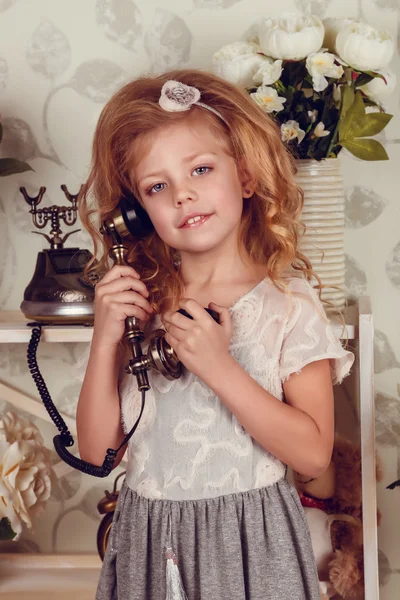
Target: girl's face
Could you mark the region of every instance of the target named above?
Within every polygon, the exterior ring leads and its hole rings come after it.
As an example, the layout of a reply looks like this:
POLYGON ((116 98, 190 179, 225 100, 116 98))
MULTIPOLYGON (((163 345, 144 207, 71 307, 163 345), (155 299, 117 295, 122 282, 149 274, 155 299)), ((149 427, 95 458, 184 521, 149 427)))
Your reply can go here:
POLYGON ((160 238, 169 246, 189 254, 206 252, 227 242, 228 238, 237 237, 242 211, 244 194, 245 176, 239 170, 224 144, 211 131, 206 121, 197 118, 162 127, 144 142, 145 151, 134 166, 134 177, 138 187, 142 203, 149 215, 160 238))

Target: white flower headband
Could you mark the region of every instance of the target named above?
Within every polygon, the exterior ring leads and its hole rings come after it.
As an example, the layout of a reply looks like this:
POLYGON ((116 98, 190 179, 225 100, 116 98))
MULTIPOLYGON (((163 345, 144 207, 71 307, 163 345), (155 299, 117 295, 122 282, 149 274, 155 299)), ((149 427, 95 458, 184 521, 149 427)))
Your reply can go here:
POLYGON ((201 94, 197 88, 173 80, 169 80, 163 85, 159 102, 160 107, 166 111, 173 112, 187 111, 194 105, 200 106, 212 112, 216 115, 226 124, 228 123, 223 116, 217 110, 206 104, 199 101, 201 94))

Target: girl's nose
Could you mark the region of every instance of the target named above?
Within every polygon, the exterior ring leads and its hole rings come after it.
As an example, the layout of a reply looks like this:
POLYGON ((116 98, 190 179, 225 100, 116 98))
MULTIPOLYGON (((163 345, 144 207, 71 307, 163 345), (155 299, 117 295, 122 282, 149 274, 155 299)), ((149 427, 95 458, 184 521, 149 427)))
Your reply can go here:
POLYGON ((193 189, 191 189, 187 186, 182 186, 174 190, 173 197, 173 202, 175 207, 178 207, 187 202, 195 201, 197 199, 197 195, 193 189))

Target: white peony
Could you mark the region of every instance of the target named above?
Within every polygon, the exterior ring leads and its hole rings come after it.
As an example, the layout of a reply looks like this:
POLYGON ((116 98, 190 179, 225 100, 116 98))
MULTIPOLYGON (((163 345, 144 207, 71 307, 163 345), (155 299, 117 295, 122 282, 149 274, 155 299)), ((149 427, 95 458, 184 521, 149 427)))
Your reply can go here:
POLYGON ((281 125, 281 138, 283 142, 287 142, 297 138, 299 144, 302 141, 305 135, 305 131, 301 129, 299 123, 294 120, 289 120, 281 125))
POLYGON ((377 71, 386 67, 392 58, 394 50, 394 46, 392 36, 387 32, 379 30, 365 23, 357 23, 353 22, 344 26, 340 29, 336 39, 336 48, 339 55, 346 63, 355 69, 361 71, 377 71))
POLYGON ((282 72, 282 60, 275 60, 267 58, 262 64, 254 75, 253 80, 257 85, 261 84, 265 86, 271 85, 277 81, 280 77, 282 72))
POLYGON ((379 105, 383 105, 384 101, 391 95, 396 87, 397 81, 395 73, 392 70, 388 69, 387 70, 378 72, 386 79, 379 78, 378 76, 365 85, 358 88, 379 105))
POLYGON ((37 427, 29 421, 19 417, 14 413, 10 411, 1 418, 0 426, 0 518, 7 517, 10 521, 13 531, 17 534, 14 540, 18 539, 22 532, 22 523, 31 528, 33 518, 43 510, 51 491, 51 482, 53 475, 50 452, 44 445, 43 439, 37 427))
POLYGON ((355 22, 351 19, 337 18, 328 18, 323 21, 323 25, 325 30, 325 34, 323 42, 323 47, 329 51, 335 53, 336 51, 336 39, 339 32, 346 25, 355 22))
POLYGON ((330 77, 339 79, 343 74, 344 71, 342 65, 335 65, 335 57, 333 54, 326 52, 317 52, 309 55, 306 60, 306 66, 308 73, 312 76, 313 86, 314 90, 318 92, 322 91, 329 85, 326 77, 330 77))
POLYGON ((10 411, 3 415, 0 421, 0 431, 4 431, 8 441, 12 443, 16 441, 25 441, 32 440, 40 444, 43 444, 43 439, 37 427, 32 422, 17 415, 14 412, 10 411))
POLYGON ((299 16, 295 14, 290 14, 279 17, 274 17, 268 18, 262 21, 259 26, 259 41, 261 49, 266 55, 276 59, 291 60, 302 60, 312 52, 316 52, 321 48, 324 37, 324 28, 322 22, 318 17, 313 15, 305 16, 299 16))
POLYGON ((269 113, 274 112, 278 112, 284 108, 282 103, 286 102, 286 98, 279 97, 277 92, 274 88, 266 86, 260 86, 256 92, 249 94, 252 98, 265 112, 269 113))
POLYGON ((239 41, 223 47, 212 56, 212 70, 215 74, 237 86, 243 88, 254 86, 253 77, 260 67, 267 58, 257 53, 260 49, 256 44, 248 42, 243 42, 239 41))

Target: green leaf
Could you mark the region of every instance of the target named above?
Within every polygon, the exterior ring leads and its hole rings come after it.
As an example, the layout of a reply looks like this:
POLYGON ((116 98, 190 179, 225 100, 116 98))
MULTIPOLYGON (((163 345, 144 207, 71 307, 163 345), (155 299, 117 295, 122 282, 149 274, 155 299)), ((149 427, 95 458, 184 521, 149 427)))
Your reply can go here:
POLYGON ((339 141, 356 137, 355 130, 362 127, 362 122, 365 117, 365 107, 363 101, 361 92, 357 91, 355 94, 354 101, 348 109, 344 118, 339 127, 339 141))
POLYGON ((363 73, 366 75, 370 76, 371 78, 375 78, 377 77, 382 79, 385 80, 385 77, 380 73, 372 71, 364 71, 363 73))
POLYGON ((11 540, 15 538, 16 534, 13 530, 11 526, 11 524, 8 518, 7 517, 3 517, 0 521, 0 540, 11 540))
POLYGON ((366 114, 365 110, 365 106, 361 92, 357 90, 353 103, 348 110, 344 119, 339 128, 339 142, 356 137, 368 137, 380 133, 393 117, 385 113, 370 113, 366 114))
POLYGON ((389 158, 383 146, 378 141, 371 139, 347 139, 339 143, 348 150, 352 154, 358 158, 369 161, 382 160, 388 160, 389 158))
POLYGON ((354 133, 355 137, 367 137, 376 135, 382 131, 393 117, 394 116, 386 113, 369 113, 364 115, 359 127, 354 127, 354 133))
POLYGON ((341 119, 345 117, 348 111, 353 104, 355 95, 353 90, 351 86, 346 85, 342 87, 343 92, 342 93, 342 100, 341 119))
POLYGON ((33 171, 32 167, 26 163, 16 159, 8 158, 0 158, 0 177, 6 176, 18 173, 29 171, 33 171))

